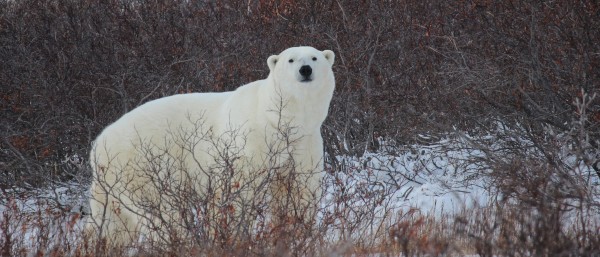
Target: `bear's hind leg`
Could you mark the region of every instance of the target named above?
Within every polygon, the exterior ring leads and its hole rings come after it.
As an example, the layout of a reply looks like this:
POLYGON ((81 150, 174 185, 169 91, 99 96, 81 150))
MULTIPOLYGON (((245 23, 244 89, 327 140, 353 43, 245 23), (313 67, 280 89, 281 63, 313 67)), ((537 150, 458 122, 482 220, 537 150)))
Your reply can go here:
POLYGON ((118 200, 113 197, 105 195, 95 195, 91 202, 92 217, 91 216, 87 226, 92 236, 102 239, 107 243, 107 246, 126 246, 133 242, 137 242, 139 235, 139 221, 136 215, 126 208, 124 202, 118 200))

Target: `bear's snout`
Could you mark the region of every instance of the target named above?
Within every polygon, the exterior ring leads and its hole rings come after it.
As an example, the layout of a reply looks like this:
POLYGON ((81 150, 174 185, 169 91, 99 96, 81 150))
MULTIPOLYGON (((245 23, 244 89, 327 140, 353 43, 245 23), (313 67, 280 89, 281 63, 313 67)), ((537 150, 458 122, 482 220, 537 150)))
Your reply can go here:
POLYGON ((303 81, 310 81, 310 77, 312 74, 312 68, 308 65, 304 65, 300 68, 299 72, 302 76, 303 77, 303 81))

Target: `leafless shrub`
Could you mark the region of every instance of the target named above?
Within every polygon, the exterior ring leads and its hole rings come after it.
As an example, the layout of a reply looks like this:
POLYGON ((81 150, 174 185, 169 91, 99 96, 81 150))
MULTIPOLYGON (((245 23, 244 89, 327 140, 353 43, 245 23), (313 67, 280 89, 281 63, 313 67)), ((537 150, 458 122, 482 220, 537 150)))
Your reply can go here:
POLYGON ((597 187, 599 178, 594 173, 592 166, 598 152, 590 141, 589 120, 585 111, 589 109, 594 96, 590 96, 583 92, 580 97, 574 101, 579 111, 573 115, 569 131, 557 134, 550 125, 540 134, 530 127, 519 125, 499 128, 492 144, 487 144, 480 140, 469 141, 472 145, 486 154, 483 161, 489 168, 486 175, 497 190, 498 199, 489 209, 476 214, 475 218, 458 218, 458 223, 467 223, 471 225, 465 234, 474 241, 474 247, 481 256, 508 255, 526 256, 535 255, 556 255, 565 256, 596 255, 599 250, 594 246, 598 241, 598 237, 589 231, 598 229, 599 193, 597 187))
POLYGON ((1 205, 0 230, 2 234, 0 241, 2 248, 1 256, 28 256, 32 255, 53 256, 78 255, 85 251, 82 242, 87 240, 81 237, 82 221, 82 214, 71 205, 58 204, 68 202, 75 204, 82 199, 80 187, 72 185, 69 189, 66 185, 60 189, 76 191, 71 193, 61 192, 61 194, 74 196, 74 199, 56 199, 49 193, 52 189, 39 190, 38 195, 34 193, 20 194, 15 192, 8 195, 3 195, 8 201, 1 205))
MULTIPOLYGON (((0 1, 0 184, 4 205, 15 197, 9 194, 15 187, 32 189, 48 184, 84 176, 86 171, 73 165, 70 157, 85 156, 95 135, 111 121, 141 103, 163 96, 194 91, 225 91, 261 77, 266 73, 265 61, 257 57, 294 45, 333 46, 340 61, 336 68, 337 88, 323 132, 334 178, 347 169, 335 156, 344 155, 359 156, 383 150, 379 138, 402 145, 413 142, 432 143, 418 135, 443 136, 458 129, 457 139, 467 134, 472 144, 467 148, 486 150, 471 161, 479 168, 470 170, 472 178, 491 175, 490 189, 496 187, 507 200, 481 217, 482 227, 471 230, 482 255, 508 249, 494 243, 486 250, 488 239, 501 234, 495 226, 482 226, 496 216, 515 223, 506 227, 538 229, 525 232, 534 235, 544 229, 531 225, 546 215, 528 216, 517 211, 535 213, 548 212, 547 228, 564 227, 563 217, 576 213, 577 226, 575 231, 561 231, 561 246, 576 245, 588 253, 595 253, 593 231, 592 218, 597 209, 596 176, 590 166, 598 164, 600 111, 598 101, 599 65, 600 22, 597 18, 598 4, 590 1, 518 2, 473 1, 468 3, 437 1, 378 2, 374 1, 229 1, 225 2, 161 1, 156 2, 118 1, 107 2, 51 0, 0 1)), ((339 243, 337 251, 349 250, 352 240, 339 243)))

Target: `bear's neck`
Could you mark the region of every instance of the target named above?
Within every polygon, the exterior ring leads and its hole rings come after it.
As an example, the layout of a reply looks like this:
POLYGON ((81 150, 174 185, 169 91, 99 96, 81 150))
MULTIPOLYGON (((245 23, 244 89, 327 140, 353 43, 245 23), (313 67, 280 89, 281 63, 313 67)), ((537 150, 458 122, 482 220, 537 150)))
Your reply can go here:
POLYGON ((260 101, 261 106, 261 110, 267 112, 266 116, 270 124, 274 127, 283 125, 297 128, 299 132, 306 135, 311 134, 318 133, 322 124, 326 117, 331 99, 331 94, 324 92, 317 92, 306 90, 300 90, 293 94, 287 94, 277 87, 276 83, 269 83, 260 89, 264 91, 259 95, 263 97, 260 101), (272 92, 281 92, 275 94, 272 92))

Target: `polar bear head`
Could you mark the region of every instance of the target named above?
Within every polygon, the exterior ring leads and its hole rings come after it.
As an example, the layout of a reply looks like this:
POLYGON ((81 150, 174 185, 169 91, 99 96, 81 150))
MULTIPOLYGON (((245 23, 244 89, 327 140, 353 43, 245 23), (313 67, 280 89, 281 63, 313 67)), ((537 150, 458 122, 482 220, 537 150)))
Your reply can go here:
POLYGON ((334 62, 335 56, 333 52, 329 50, 320 51, 312 47, 307 47, 294 47, 286 49, 278 55, 270 56, 267 61, 270 71, 269 77, 274 80, 274 82, 285 90, 286 89, 293 91, 307 91, 305 90, 317 91, 324 90, 332 92, 335 83, 332 68, 334 62))

